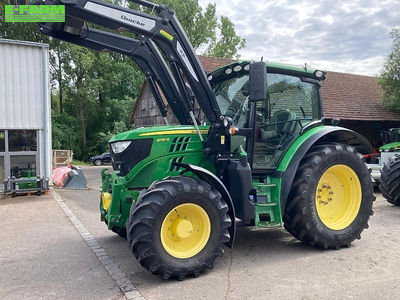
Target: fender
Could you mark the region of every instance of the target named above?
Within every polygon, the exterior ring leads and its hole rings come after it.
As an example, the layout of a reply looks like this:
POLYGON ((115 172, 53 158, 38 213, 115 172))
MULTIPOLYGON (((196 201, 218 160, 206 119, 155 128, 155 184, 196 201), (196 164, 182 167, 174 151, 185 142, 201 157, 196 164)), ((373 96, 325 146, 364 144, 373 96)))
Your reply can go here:
POLYGON ((288 196, 296 174, 296 172, 301 161, 305 155, 313 145, 329 143, 341 143, 353 146, 356 150, 362 154, 366 154, 371 153, 372 147, 370 143, 366 138, 354 131, 342 127, 328 126, 324 126, 324 128, 318 131, 303 142, 299 147, 293 156, 286 170, 282 172, 281 176, 282 180, 281 187, 281 205, 282 215, 284 212, 288 196))
POLYGON ((206 182, 216 189, 221 193, 222 197, 228 205, 228 211, 231 221, 231 225, 229 229, 230 236, 230 240, 226 245, 231 248, 233 247, 236 231, 235 211, 232 199, 228 191, 225 186, 219 178, 214 174, 208 170, 204 168, 198 166, 182 163, 176 163, 176 165, 184 169, 184 170, 181 174, 188 172, 192 172, 194 174, 200 179, 206 182))

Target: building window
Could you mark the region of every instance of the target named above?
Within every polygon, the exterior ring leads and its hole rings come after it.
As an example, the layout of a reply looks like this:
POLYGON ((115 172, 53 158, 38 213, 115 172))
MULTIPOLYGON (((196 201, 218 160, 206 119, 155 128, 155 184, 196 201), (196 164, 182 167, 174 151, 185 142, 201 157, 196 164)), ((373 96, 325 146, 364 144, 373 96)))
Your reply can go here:
POLYGON ((5 178, 5 172, 4 157, 2 156, 0 156, 0 185, 1 187, 5 178))
POLYGON ((16 178, 31 177, 35 177, 40 174, 38 146, 38 130, 14 130, 0 129, 0 189, 4 189, 3 181, 13 177, 16 178))
POLYGON ((37 176, 36 175, 36 156, 34 155, 11 155, 10 158, 10 164, 11 176, 17 177, 16 178, 37 176))
POLYGON ((0 131, 0 152, 5 152, 5 131, 0 131))
POLYGON ((9 151, 37 151, 37 139, 36 130, 9 130, 8 133, 8 137, 9 151))

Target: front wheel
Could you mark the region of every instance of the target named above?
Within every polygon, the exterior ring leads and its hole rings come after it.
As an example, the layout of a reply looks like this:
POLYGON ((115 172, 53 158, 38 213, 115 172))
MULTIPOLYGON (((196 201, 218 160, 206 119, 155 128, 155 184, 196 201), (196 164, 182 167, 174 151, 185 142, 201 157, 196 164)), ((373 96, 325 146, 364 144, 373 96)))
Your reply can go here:
POLYGON ((326 145, 313 146, 300 163, 289 196, 284 215, 285 228, 296 238, 307 244, 326 249, 330 248, 337 249, 344 246, 349 246, 354 239, 359 239, 362 231, 367 228, 369 217, 373 214, 372 205, 375 198, 373 192, 372 181, 367 168, 360 156, 352 146, 337 144, 328 144, 326 145))
POLYGON ((102 163, 102 161, 98 159, 94 161, 94 163, 96 166, 100 166, 102 163))
POLYGON ((159 274, 166 279, 171 277, 183 280, 187 275, 196 277, 207 267, 211 270, 216 256, 222 256, 224 252, 222 246, 230 240, 228 229, 231 223, 228 213, 228 205, 222 200, 219 192, 203 181, 183 176, 177 176, 153 183, 148 189, 140 194, 136 207, 131 212, 127 227, 129 244, 134 255, 143 267, 149 270, 154 274, 159 274))

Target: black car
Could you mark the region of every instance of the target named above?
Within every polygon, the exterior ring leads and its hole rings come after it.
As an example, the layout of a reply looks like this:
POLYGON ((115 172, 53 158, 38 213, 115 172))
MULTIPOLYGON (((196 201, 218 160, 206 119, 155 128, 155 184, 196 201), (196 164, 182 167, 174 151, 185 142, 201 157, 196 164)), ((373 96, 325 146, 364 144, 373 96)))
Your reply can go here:
POLYGON ((111 157, 110 152, 104 152, 103 154, 95 156, 90 157, 90 161, 93 162, 94 165, 99 166, 103 164, 111 164, 111 157))

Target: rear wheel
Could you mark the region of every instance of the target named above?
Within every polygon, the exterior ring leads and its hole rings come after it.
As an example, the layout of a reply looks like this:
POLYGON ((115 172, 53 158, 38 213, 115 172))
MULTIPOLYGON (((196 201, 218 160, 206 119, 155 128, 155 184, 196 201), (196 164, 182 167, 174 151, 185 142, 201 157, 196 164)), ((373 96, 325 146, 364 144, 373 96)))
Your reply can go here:
POLYGON ((153 183, 148 189, 140 194, 138 201, 129 218, 127 227, 129 244, 134 255, 143 267, 155 274, 159 274, 166 279, 172 277, 182 280, 187 276, 198 276, 206 267, 212 269, 216 256, 222 256, 224 252, 222 246, 230 240, 228 229, 231 223, 226 203, 222 200, 219 192, 203 181, 183 176, 170 177, 162 181, 153 183))
POLYGON ((325 249, 332 248, 337 249, 344 246, 349 246, 353 240, 360 238, 360 234, 368 225, 369 216, 373 214, 372 205, 374 199, 372 183, 368 170, 361 157, 353 147, 340 144, 329 144, 313 147, 301 162, 297 171, 285 210, 284 217, 285 228, 295 237, 307 244, 325 249))
POLYGON ((381 171, 380 183, 379 187, 382 193, 383 197, 385 197, 388 202, 397 206, 400 206, 400 155, 396 154, 395 156, 390 158, 388 162, 384 164, 384 166, 381 171))

